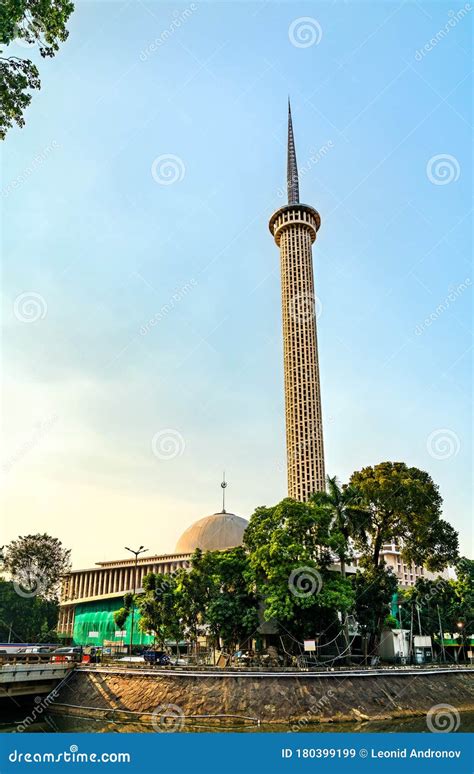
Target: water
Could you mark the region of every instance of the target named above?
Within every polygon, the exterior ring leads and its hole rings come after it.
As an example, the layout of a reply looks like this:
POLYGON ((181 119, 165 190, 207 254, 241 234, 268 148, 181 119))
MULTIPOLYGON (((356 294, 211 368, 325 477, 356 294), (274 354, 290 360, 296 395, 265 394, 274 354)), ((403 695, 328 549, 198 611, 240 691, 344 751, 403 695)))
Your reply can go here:
MULTIPOLYGON (((299 728, 295 724, 263 725, 249 724, 244 726, 240 724, 221 726, 203 720, 186 723, 182 731, 195 733, 212 731, 223 733, 227 732, 258 733, 296 731, 309 732, 355 732, 374 733, 387 732, 391 733, 412 732, 428 733, 425 716, 378 721, 335 723, 315 723, 303 725, 299 728)), ((99 719, 76 717, 65 715, 52 714, 45 716, 31 725, 25 730, 36 733, 49 732, 59 733, 64 732, 82 733, 86 732, 105 733, 155 733, 155 728, 151 725, 135 722, 113 722, 99 719)), ((17 709, 13 718, 11 712, 0 715, 0 733, 13 733, 26 716, 27 711, 21 712, 17 709)), ((466 733, 474 731, 474 711, 460 713, 460 723, 457 731, 466 733)))

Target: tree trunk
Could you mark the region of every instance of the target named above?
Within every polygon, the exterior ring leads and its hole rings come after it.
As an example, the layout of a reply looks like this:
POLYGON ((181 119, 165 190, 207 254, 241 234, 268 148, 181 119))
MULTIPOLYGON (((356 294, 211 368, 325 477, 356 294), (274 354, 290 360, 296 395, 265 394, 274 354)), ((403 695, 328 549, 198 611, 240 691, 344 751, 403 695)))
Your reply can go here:
POLYGON ((375 567, 378 567, 379 563, 380 552, 382 545, 382 536, 379 529, 376 538, 374 542, 373 561, 375 567))

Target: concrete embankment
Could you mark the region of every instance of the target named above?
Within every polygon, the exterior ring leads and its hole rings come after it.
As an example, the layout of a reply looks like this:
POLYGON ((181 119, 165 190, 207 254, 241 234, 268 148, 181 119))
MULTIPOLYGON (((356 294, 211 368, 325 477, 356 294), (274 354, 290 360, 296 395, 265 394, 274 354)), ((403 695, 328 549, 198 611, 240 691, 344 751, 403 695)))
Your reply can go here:
POLYGON ((226 717, 255 719, 262 723, 303 723, 384 719, 425 714, 435 705, 448 704, 459 711, 474 710, 474 669, 387 670, 375 673, 359 672, 298 673, 290 672, 179 672, 171 670, 137 670, 131 669, 82 667, 75 672, 61 691, 52 711, 97 717, 110 712, 116 720, 125 719, 130 712, 142 715, 144 720, 160 706, 173 704, 186 718, 199 717, 221 719, 226 717))

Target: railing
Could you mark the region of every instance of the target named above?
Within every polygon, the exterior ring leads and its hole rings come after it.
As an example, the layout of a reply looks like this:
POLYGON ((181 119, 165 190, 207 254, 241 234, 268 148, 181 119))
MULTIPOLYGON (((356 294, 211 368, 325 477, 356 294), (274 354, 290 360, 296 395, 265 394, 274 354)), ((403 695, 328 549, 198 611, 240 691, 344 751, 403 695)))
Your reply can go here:
POLYGON ((114 670, 144 672, 171 672, 184 675, 198 672, 209 674, 257 674, 262 673, 297 674, 314 673, 325 674, 364 673, 368 675, 372 674, 416 672, 418 673, 438 671, 451 672, 473 670, 473 666, 469 664, 451 664, 437 663, 418 665, 404 665, 396 664, 339 666, 311 665, 302 667, 296 666, 287 666, 265 665, 256 666, 236 665, 221 667, 216 665, 202 664, 176 665, 162 665, 149 663, 106 660, 95 664, 90 663, 78 665, 79 670, 114 670))
POLYGON ((52 664, 69 663, 74 664, 81 660, 80 654, 66 654, 44 653, 14 653, 12 654, 0 654, 0 667, 6 664, 10 665, 31 664, 52 664))

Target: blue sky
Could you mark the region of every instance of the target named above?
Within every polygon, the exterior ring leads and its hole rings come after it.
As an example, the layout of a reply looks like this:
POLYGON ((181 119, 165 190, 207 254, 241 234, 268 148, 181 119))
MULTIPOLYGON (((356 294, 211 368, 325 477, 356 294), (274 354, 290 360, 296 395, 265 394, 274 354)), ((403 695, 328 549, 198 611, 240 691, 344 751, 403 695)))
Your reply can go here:
POLYGON ((268 216, 281 205, 285 178, 286 100, 291 95, 302 199, 321 211, 322 224, 314 250, 316 288, 321 307, 318 327, 327 472, 346 480, 353 470, 391 458, 428 470, 440 487, 447 517, 460 532, 465 553, 470 551, 470 394, 472 269, 470 259, 470 42, 473 10, 461 3, 386 2, 284 3, 177 3, 135 2, 77 2, 68 40, 54 59, 40 61, 42 85, 26 114, 26 127, 9 132, 3 162, 4 413, 5 453, 2 495, 8 516, 5 540, 30 531, 47 530, 72 547, 74 567, 121 556, 124 544, 143 543, 153 552, 172 551, 179 534, 195 519, 219 509, 222 469, 228 471, 228 509, 248 518, 257 505, 274 503, 286 495, 279 254, 268 231, 268 216))

